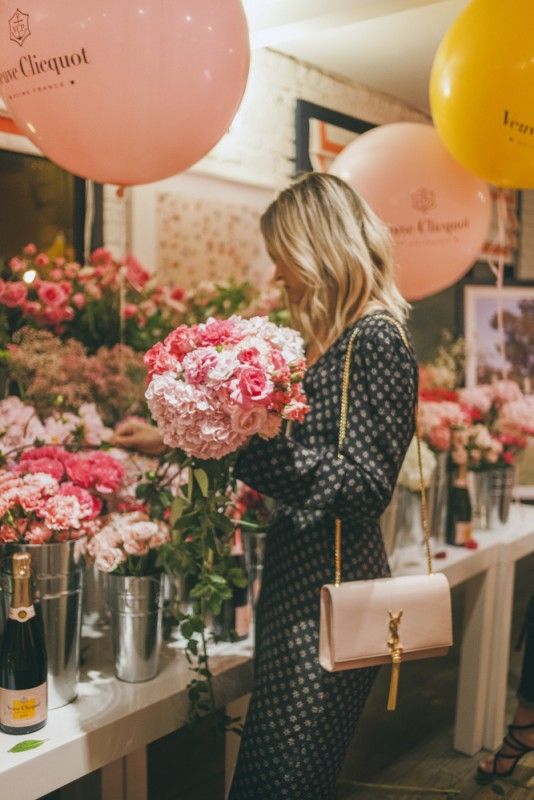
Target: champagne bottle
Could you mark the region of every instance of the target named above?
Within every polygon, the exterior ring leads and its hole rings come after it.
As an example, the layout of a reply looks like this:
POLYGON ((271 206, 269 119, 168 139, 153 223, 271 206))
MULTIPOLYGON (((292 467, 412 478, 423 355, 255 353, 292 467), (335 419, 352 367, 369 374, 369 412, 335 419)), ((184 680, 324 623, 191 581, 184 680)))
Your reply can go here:
POLYGON ((28 553, 15 553, 12 559, 12 598, 0 653, 0 730, 10 734, 27 734, 39 730, 47 723, 47 657, 42 619, 34 607, 30 590, 31 558, 28 553))
POLYGON ((467 465, 459 465, 456 476, 453 480, 449 493, 447 516, 447 542, 452 545, 463 546, 471 538, 472 530, 472 509, 469 491, 467 485, 467 465))

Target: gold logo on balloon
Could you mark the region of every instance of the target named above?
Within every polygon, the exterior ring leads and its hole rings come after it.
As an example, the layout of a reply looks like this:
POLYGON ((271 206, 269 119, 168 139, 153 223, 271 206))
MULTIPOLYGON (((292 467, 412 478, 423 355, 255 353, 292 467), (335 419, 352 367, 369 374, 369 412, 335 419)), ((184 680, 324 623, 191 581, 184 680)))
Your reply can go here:
POLYGON ((9 20, 10 36, 10 40, 13 41, 22 46, 25 41, 31 34, 29 26, 29 14, 28 14, 17 9, 16 11, 9 20))
POLYGON ((437 204, 435 192, 426 188, 422 187, 411 192, 411 200, 413 209, 422 213, 426 213, 435 208, 437 204))

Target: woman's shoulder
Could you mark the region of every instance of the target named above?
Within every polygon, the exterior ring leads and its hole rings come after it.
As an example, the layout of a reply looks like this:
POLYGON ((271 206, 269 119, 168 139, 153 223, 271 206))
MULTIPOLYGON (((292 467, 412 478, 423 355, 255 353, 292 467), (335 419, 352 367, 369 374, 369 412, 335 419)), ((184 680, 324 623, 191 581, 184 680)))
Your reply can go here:
POLYGON ((360 340, 360 349, 370 351, 376 348, 383 351, 384 349, 401 351, 405 350, 414 358, 414 350, 410 335, 406 327, 390 314, 386 312, 373 312, 362 317, 355 325, 356 341, 360 340))

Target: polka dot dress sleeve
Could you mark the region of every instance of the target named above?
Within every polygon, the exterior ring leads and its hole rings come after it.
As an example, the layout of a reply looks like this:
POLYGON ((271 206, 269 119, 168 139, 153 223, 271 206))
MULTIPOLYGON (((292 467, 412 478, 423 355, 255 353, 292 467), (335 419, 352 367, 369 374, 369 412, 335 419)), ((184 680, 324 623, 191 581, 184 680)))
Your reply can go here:
MULTIPOLYGON (((388 505, 404 455, 415 430, 415 406, 417 394, 417 365, 412 350, 406 347, 397 329, 387 320, 369 319, 362 323, 355 343, 351 373, 347 431, 343 459, 338 458, 336 436, 339 419, 339 408, 333 414, 332 445, 321 448, 309 448, 283 436, 267 441, 255 437, 239 457, 236 469, 238 477, 259 491, 271 496, 285 505, 303 509, 332 511, 341 516, 379 516, 388 505)), ((333 402, 326 393, 324 403, 333 402)))

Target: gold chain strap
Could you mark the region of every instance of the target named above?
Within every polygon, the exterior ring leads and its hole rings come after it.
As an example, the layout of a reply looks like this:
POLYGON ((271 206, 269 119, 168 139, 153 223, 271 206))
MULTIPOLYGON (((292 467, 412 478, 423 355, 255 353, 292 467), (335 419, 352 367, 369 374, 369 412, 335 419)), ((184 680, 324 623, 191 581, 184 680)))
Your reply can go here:
MULTIPOLYGON (((344 456, 342 450, 346 435, 347 427, 350 381, 353 346, 359 331, 355 329, 350 336, 345 357, 343 372, 341 406, 337 457, 342 460, 344 456)), ((421 443, 419 431, 418 409, 416 405, 415 414, 415 421, 421 502, 421 510, 427 566, 429 575, 433 572, 429 529, 428 510, 423 475, 421 448, 421 443)), ((341 582, 341 543, 342 524, 340 519, 336 517, 335 526, 335 585, 339 586, 341 582)), ((393 318, 383 315, 377 315, 373 318, 387 321, 396 326, 405 346, 409 349, 409 342, 401 325, 393 318)))

